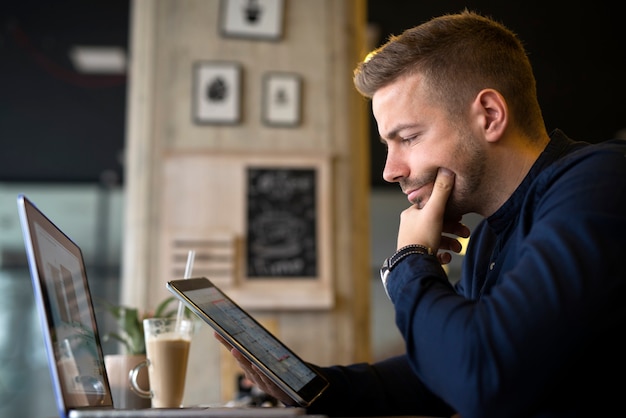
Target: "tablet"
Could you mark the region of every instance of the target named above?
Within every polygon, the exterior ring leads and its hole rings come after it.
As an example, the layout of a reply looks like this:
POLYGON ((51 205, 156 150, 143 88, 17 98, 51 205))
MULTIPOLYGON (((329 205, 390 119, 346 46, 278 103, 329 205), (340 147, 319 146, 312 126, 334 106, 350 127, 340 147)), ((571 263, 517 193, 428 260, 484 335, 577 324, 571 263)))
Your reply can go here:
POLYGON ((166 288, 184 303, 188 308, 213 328, 218 334, 239 351, 296 402, 303 407, 309 406, 328 386, 328 381, 316 370, 307 364, 232 300, 206 277, 169 281, 166 288))

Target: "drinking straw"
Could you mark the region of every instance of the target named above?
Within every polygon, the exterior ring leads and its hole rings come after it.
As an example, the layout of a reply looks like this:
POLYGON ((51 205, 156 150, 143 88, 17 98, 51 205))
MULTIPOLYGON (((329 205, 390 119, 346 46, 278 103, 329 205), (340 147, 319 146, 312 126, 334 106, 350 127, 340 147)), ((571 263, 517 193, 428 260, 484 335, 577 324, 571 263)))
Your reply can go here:
MULTIPOLYGON (((195 256, 195 251, 191 250, 188 253, 187 263, 184 275, 184 279, 189 279, 192 275, 192 273, 195 256)), ((177 319, 177 328, 179 327, 180 323, 183 316, 184 305, 180 300, 178 306, 177 319)))

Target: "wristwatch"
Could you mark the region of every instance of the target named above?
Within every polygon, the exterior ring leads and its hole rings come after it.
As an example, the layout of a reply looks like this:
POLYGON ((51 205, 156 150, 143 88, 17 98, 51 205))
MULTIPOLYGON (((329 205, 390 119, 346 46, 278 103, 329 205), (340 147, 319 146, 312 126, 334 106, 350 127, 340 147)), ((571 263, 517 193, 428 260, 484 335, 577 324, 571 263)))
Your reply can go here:
POLYGON ((387 280, 389 274, 397 264, 397 263, 403 259, 407 256, 411 254, 434 255, 433 249, 422 245, 416 244, 412 244, 403 247, 398 250, 390 257, 384 260, 383 264, 380 270, 380 274, 383 285, 388 296, 387 287, 387 280))

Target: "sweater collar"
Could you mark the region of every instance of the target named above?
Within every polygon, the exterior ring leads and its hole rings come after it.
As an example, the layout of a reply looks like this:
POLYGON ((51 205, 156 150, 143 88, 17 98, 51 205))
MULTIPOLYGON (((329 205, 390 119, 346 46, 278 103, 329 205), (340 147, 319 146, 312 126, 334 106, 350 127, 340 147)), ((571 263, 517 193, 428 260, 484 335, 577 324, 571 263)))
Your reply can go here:
POLYGON ((549 166, 571 150, 572 146, 575 142, 567 137, 561 130, 556 129, 550 135, 550 141, 534 163, 526 176, 506 202, 493 214, 487 218, 487 222, 496 234, 502 232, 515 218, 519 214, 522 203, 526 196, 533 182, 545 168, 549 166))

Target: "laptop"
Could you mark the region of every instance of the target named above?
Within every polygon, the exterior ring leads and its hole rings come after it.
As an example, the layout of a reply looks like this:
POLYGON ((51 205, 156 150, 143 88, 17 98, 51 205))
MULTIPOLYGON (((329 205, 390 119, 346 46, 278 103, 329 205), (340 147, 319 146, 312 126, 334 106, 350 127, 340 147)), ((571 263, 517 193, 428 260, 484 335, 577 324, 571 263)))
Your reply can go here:
POLYGON ((216 418, 274 417, 279 418, 305 415, 305 408, 233 407, 204 407, 129 409, 115 409, 104 364, 103 352, 96 322, 95 312, 89 288, 84 259, 80 247, 64 233, 30 200, 21 193, 17 198, 18 209, 37 309, 40 320, 57 408, 60 418, 81 418, 108 417, 140 418, 147 417, 172 418, 201 417, 216 418))

